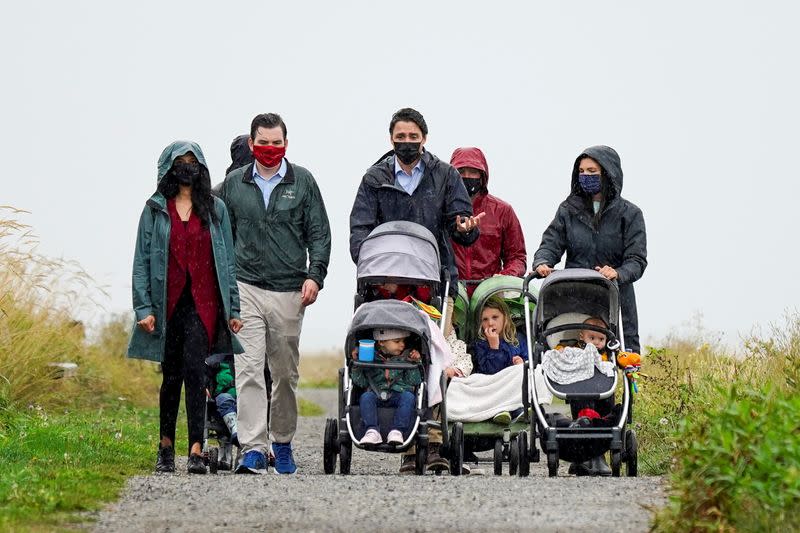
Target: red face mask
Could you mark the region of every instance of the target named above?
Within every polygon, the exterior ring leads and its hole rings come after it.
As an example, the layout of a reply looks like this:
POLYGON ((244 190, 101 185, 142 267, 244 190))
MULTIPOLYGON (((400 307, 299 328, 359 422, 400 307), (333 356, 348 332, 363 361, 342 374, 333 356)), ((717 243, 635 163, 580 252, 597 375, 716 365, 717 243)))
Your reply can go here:
POLYGON ((286 146, 260 145, 253 145, 253 149, 252 149, 254 157, 258 162, 268 168, 273 168, 279 165, 285 154, 286 150, 286 146))

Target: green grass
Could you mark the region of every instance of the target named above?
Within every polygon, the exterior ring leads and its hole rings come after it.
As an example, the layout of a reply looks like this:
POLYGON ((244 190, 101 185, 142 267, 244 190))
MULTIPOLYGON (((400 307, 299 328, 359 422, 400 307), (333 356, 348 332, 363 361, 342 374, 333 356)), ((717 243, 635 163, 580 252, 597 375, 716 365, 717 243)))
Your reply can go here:
POLYGON ((28 531, 51 530, 56 526, 85 521, 78 513, 99 509, 104 503, 115 499, 130 475, 147 473, 152 470, 156 443, 158 409, 142 409, 119 407, 81 412, 65 412, 58 414, 47 414, 42 410, 32 409, 20 414, 2 413, 0 420, 0 462, 2 469, 0 480, 0 530, 28 531))
POLYGON ((311 401, 304 398, 298 398, 298 412, 299 416, 308 417, 321 416, 325 414, 325 410, 317 404, 311 401))

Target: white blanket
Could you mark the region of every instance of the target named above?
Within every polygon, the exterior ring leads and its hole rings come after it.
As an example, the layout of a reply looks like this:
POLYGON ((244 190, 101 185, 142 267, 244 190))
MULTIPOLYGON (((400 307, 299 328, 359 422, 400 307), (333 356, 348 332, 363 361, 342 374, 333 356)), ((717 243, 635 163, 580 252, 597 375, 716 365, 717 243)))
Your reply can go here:
MULTIPOLYGON (((522 386, 524 371, 524 365, 513 365, 493 375, 480 374, 476 373, 464 378, 453 378, 447 389, 447 416, 449 421, 477 422, 490 419, 495 415, 504 411, 512 411, 522 407, 522 386)), ((541 374, 538 369, 534 372, 540 403, 550 403, 552 396, 544 385, 541 374)))
POLYGON ((603 360, 596 348, 593 344, 587 344, 586 348, 566 347, 560 350, 552 349, 543 353, 541 367, 548 378, 560 384, 569 384, 579 382, 593 377, 596 368, 609 377, 613 377, 615 369, 613 362, 603 360))

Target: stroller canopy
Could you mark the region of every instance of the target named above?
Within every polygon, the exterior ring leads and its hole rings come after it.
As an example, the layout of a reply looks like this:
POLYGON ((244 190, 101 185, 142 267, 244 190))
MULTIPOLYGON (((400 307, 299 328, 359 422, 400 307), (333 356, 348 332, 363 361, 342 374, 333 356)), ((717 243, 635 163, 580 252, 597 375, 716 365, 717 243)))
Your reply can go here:
POLYGON ((381 277, 402 278, 439 282, 441 278, 438 244, 432 233, 426 228, 416 223, 404 221, 395 221, 382 224, 375 228, 361 244, 357 266, 357 278, 381 277))
POLYGON ((424 354, 429 352, 430 335, 429 326, 430 320, 418 309, 412 304, 396 300, 379 300, 368 302, 358 307, 351 321, 345 345, 345 353, 347 357, 360 339, 365 337, 364 332, 370 332, 366 336, 370 338, 372 330, 376 328, 386 328, 407 330, 420 337, 424 354))
POLYGON ((555 271, 545 278, 539 290, 535 322, 538 330, 543 329, 552 318, 567 313, 581 313, 591 316, 598 316, 604 320, 612 330, 616 331, 619 314, 619 296, 617 284, 607 279, 595 271, 587 269, 566 269, 555 271))

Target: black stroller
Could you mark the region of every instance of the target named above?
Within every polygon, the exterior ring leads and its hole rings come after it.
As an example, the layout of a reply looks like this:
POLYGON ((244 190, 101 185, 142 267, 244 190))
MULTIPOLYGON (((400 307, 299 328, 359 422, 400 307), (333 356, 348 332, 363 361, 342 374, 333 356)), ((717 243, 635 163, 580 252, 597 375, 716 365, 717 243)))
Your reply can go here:
POLYGON ((232 470, 239 461, 239 448, 233 445, 229 429, 218 412, 216 403, 212 393, 216 387, 216 375, 222 362, 229 362, 233 369, 233 354, 214 354, 206 359, 205 418, 203 437, 203 455, 210 472, 215 475, 219 470, 232 470), (217 440, 217 447, 209 445, 211 440, 217 440))
MULTIPOLYGON (((216 388, 216 376, 221 363, 225 362, 231 364, 231 371, 234 371, 234 359, 233 354, 218 353, 210 356, 206 359, 205 416, 203 435, 203 456, 205 464, 209 467, 210 473, 215 474, 220 470, 227 471, 233 470, 240 461, 241 449, 232 442, 230 432, 225 422, 219 414, 213 392, 216 388), (217 446, 210 445, 212 440, 217 441, 217 446)), ((271 406, 271 394, 272 382, 269 370, 265 365, 265 376, 268 403, 267 414, 267 420, 269 425, 271 406)), ((270 452, 267 457, 269 466, 274 466, 274 456, 270 452)))
MULTIPOLYGON (((572 427, 556 414, 545 412, 544 406, 540 404, 534 382, 534 368, 542 364, 542 354, 567 339, 576 339, 579 330, 593 330, 607 335, 606 348, 610 361, 615 362, 617 353, 625 347, 620 343, 623 336, 617 284, 590 269, 568 269, 552 272, 540 286, 533 324, 527 312, 526 319, 529 353, 529 365, 524 386, 527 390, 523 398, 533 409, 530 429, 531 435, 538 437, 542 451, 547 455, 548 472, 551 477, 557 476, 560 459, 575 463, 587 461, 610 450, 612 476, 620 476, 622 462, 626 463, 628 477, 637 475, 637 441, 635 431, 625 427, 633 421, 633 400, 629 378, 614 364, 613 378, 594 368, 594 377, 569 384, 558 383, 544 374, 544 382, 552 395, 568 402, 603 401, 612 403, 618 384, 623 382, 622 403, 613 407, 607 427, 572 427), (598 316, 608 324, 607 328, 582 323, 589 316, 598 316)), ((530 280, 537 276, 535 272, 526 277, 523 290, 526 308, 534 298, 529 293, 530 280)), ((538 461, 538 453, 531 438, 531 458, 538 461)))

